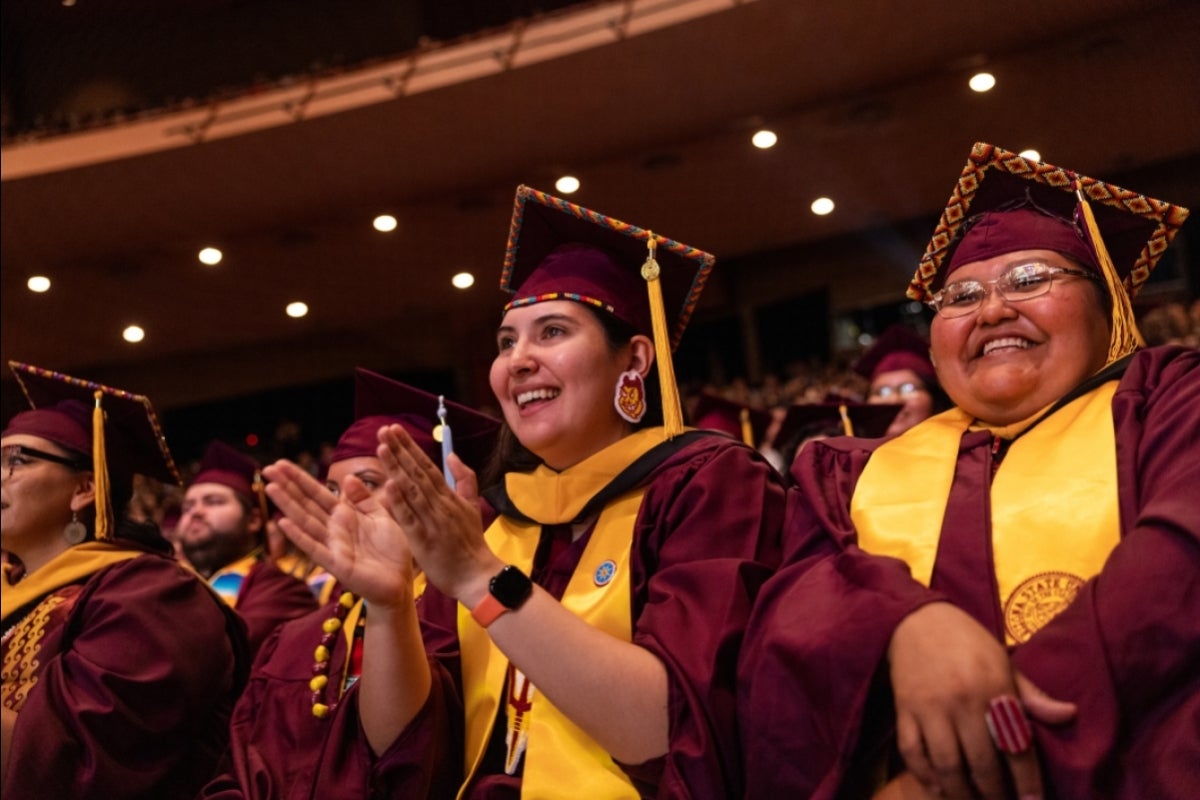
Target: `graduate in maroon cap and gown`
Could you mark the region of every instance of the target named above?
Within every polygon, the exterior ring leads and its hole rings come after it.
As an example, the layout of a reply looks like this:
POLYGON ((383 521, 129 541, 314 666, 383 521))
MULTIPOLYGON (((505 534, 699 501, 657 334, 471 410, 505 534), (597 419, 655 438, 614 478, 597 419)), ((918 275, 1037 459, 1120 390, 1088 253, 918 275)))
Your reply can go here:
POLYGON ((785 531, 786 564, 764 589, 742 654, 739 697, 751 798, 867 796, 898 770, 879 797, 921 797, 936 790, 944 797, 1193 798, 1200 787, 1200 512, 1195 496, 1200 477, 1200 352, 1178 347, 1140 349, 1129 302, 1188 213, 1183 209, 983 144, 976 146, 909 293, 935 307, 930 340, 940 382, 958 406, 885 442, 819 441, 802 451, 792 470, 798 482, 785 531))
POLYGON ((907 325, 898 323, 887 328, 855 364, 853 369, 870 381, 868 403, 903 405, 883 434, 896 435, 934 414, 947 410, 952 405, 940 387, 929 354, 929 345, 914 329, 907 325))
MULTIPOLYGON (((743 780, 733 715, 736 654, 755 592, 778 560, 778 537, 785 499, 780 477, 756 452, 728 436, 684 429, 669 357, 711 266, 712 256, 527 188, 519 187, 502 286, 515 294, 500 324, 490 382, 509 427, 503 480, 484 493, 501 516, 484 531, 477 508, 477 477, 456 460, 450 462, 456 490, 396 425, 384 430, 380 454, 389 473, 388 510, 357 502, 353 518, 333 506, 298 473, 294 481, 272 466, 268 491, 285 514, 284 532, 332 573, 361 570, 372 591, 365 656, 389 659, 369 665, 343 704, 362 726, 358 764, 372 766, 369 796, 419 796, 428 785, 460 787, 464 797, 728 797, 740 795, 743 780), (398 525, 430 584, 414 608, 401 553, 388 570, 368 551, 376 528, 398 525), (430 660, 410 658, 421 641, 418 612, 430 660), (660 376, 663 398, 648 393, 660 376)), ((321 775, 314 792, 338 791, 321 775)))
POLYGON ((190 798, 213 774, 226 747, 230 709, 244 683, 249 662, 242 623, 192 571, 179 564, 154 525, 131 521, 125 512, 134 473, 178 483, 180 479, 146 398, 15 362, 13 371, 34 408, 13 416, 0 437, 3 521, 0 531, 5 555, 2 601, 2 796, 6 798, 190 798))
POLYGON ((185 492, 176 535, 187 560, 246 622, 252 652, 256 652, 264 640, 281 622, 305 615, 317 607, 316 599, 304 581, 279 569, 265 550, 265 528, 269 514, 259 466, 252 458, 221 442, 215 440, 207 448, 198 471, 185 492))
MULTIPOLYGON (((236 706, 231 725, 231 771, 211 781, 201 796, 226 800, 237 798, 304 798, 316 795, 325 798, 370 796, 373 766, 365 749, 359 746, 358 722, 351 703, 342 702, 361 674, 365 640, 366 607, 363 599, 335 585, 330 603, 314 613, 282 624, 261 648, 248 686, 236 706)), ((435 396, 364 369, 356 370, 356 420, 337 441, 325 483, 332 492, 340 493, 348 478, 382 500, 386 476, 377 452, 381 427, 401 424, 431 460, 441 461, 441 444, 434 437, 439 425, 438 405, 446 410, 446 423, 452 427, 455 452, 465 463, 481 467, 493 454, 499 421, 435 396)), ((453 785, 406 783, 406 797, 440 797, 453 793, 453 785)))

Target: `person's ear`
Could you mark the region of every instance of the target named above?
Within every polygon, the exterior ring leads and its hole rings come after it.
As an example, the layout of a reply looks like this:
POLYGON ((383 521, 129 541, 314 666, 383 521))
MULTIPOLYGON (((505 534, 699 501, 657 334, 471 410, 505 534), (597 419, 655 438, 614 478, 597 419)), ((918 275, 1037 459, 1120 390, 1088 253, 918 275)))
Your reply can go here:
POLYGON ((261 509, 254 508, 248 511, 246 527, 248 531, 256 534, 265 531, 265 521, 261 509))
POLYGON ((655 358, 655 350, 653 342, 648 336, 639 334, 632 337, 630 341, 630 348, 629 359, 626 369, 638 372, 644 379, 648 377, 655 358))
POLYGON ((72 512, 78 512, 95 503, 95 484, 93 472, 86 472, 81 474, 71 498, 70 507, 72 512))

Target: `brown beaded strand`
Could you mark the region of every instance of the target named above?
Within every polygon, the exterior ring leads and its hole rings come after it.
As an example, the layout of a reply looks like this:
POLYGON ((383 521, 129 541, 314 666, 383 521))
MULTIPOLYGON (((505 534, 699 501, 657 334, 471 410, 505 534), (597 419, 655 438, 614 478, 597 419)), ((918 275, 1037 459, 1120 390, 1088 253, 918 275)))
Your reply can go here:
POLYGON ((312 692, 312 714, 319 719, 325 718, 338 704, 337 700, 327 703, 322 702, 329 682, 330 661, 337 635, 342 628, 346 617, 357 600, 352 592, 345 592, 340 595, 332 616, 323 622, 323 637, 314 652, 313 676, 309 685, 312 692))

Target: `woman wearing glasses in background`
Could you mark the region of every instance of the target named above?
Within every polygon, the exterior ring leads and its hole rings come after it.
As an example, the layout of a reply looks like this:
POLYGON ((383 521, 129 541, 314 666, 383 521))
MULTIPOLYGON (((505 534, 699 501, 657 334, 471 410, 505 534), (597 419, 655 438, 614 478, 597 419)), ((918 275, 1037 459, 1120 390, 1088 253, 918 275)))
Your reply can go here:
POLYGON ((1192 797, 1200 780, 1200 506, 1195 501, 1200 471, 1200 352, 1178 346, 1141 349, 1129 303, 1187 215, 1186 210, 980 143, 976 146, 908 293, 932 305, 931 354, 941 384, 957 406, 887 441, 826 440, 804 450, 792 468, 800 486, 784 529, 789 561, 763 589, 745 644, 739 673, 743 739, 750 796, 1023 797, 1192 797))
POLYGON ((947 410, 952 404, 938 382, 935 370, 929 356, 929 344, 914 330, 905 324, 896 324, 885 330, 854 366, 854 370, 870 381, 868 402, 874 404, 901 404, 902 408, 887 428, 885 435, 890 436, 899 434, 934 414, 947 410))

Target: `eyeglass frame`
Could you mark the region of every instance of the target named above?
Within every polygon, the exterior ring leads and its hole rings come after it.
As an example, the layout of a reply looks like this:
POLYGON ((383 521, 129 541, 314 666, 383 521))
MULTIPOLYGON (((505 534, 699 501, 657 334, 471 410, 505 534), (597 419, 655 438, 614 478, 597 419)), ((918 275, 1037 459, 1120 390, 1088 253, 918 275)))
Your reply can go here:
POLYGON ((33 459, 55 463, 65 466, 75 471, 86 471, 91 468, 84 460, 50 453, 26 445, 12 444, 0 448, 0 473, 4 474, 6 479, 11 479, 15 470, 18 465, 12 461, 14 455, 18 455, 33 459))
POLYGON ((929 391, 925 385, 914 381, 905 381, 897 385, 889 385, 881 386, 877 389, 871 391, 869 397, 878 397, 884 399, 889 399, 895 396, 901 398, 906 398, 915 394, 929 391))
POLYGON ((970 279, 948 283, 924 302, 940 316, 947 319, 957 319, 977 312, 991 295, 993 290, 998 290, 1002 298, 1008 302, 1021 302, 1047 295, 1052 288, 1055 276, 1060 275, 1083 278, 1103 286, 1102 277, 1091 271, 1052 265, 1037 261, 1013 265, 997 278, 985 281, 970 279), (1017 270, 1036 266, 1047 270, 1045 289, 1032 294, 1016 295, 1010 296, 1000 284, 1007 281, 1012 289, 1013 275, 1017 270), (947 314, 941 300, 952 286, 976 284, 985 292, 976 304, 957 313, 947 314))

